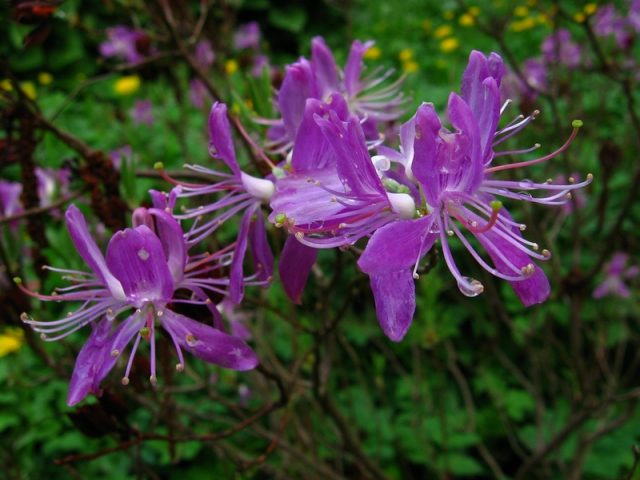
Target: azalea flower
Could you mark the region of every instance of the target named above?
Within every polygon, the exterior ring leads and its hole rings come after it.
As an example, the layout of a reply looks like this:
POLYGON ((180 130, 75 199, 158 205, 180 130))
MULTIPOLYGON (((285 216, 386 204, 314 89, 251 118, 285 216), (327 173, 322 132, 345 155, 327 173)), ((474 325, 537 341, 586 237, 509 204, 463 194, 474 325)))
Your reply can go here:
POLYGON ((103 57, 109 58, 114 57, 120 58, 130 64, 135 64, 139 62, 151 53, 150 42, 150 36, 144 32, 123 25, 119 25, 107 29, 107 40, 101 43, 99 47, 100 53, 103 57))
POLYGON ((407 170, 407 177, 416 179, 424 195, 425 204, 418 207, 419 218, 392 222, 377 230, 372 236, 358 262, 359 267, 369 275, 376 305, 377 315, 384 332, 391 340, 400 341, 410 326, 415 308, 415 285, 420 260, 439 239, 444 260, 463 294, 471 297, 479 295, 485 289, 479 281, 460 273, 449 245, 449 237, 457 237, 477 262, 491 274, 509 282, 525 306, 542 302, 548 297, 550 289, 547 278, 532 259, 545 260, 551 255, 545 248, 540 253, 538 245, 523 238, 521 232, 526 227, 514 220, 495 196, 549 205, 563 204, 568 201, 571 191, 591 183, 591 174, 585 182, 567 185, 533 182, 529 180, 515 181, 495 180, 492 175, 498 171, 521 168, 549 160, 564 151, 576 136, 578 123, 568 141, 557 151, 534 160, 496 166, 493 161, 500 156, 526 153, 536 148, 496 153, 494 148, 526 126, 534 117, 518 118, 501 128, 497 126, 504 109, 499 104, 499 84, 504 74, 503 60, 495 53, 486 58, 481 52, 473 51, 463 76, 462 97, 452 92, 448 104, 448 118, 454 130, 444 128, 432 104, 423 104, 416 113, 413 149, 405 153, 404 165, 407 170), (487 262, 465 236, 465 230, 473 235, 489 256, 491 263, 487 262), (549 192, 546 196, 534 197, 529 193, 536 190, 549 192))
POLYGON ((333 54, 321 37, 315 37, 312 41, 310 61, 303 57, 297 62, 287 67, 281 88, 278 94, 277 105, 283 119, 272 123, 271 141, 267 148, 278 153, 285 153, 290 151, 304 113, 306 100, 310 98, 326 101, 335 93, 339 93, 346 99, 350 113, 355 114, 361 121, 370 121, 368 138, 376 140, 378 136, 374 122, 396 120, 404 111, 405 99, 399 88, 405 77, 401 77, 387 86, 381 86, 393 73, 393 69, 382 73, 378 68, 363 77, 365 52, 374 45, 371 41, 363 43, 358 40, 353 42, 344 71, 337 67, 333 54))
POLYGON ((229 298, 237 304, 242 300, 245 285, 265 285, 271 280, 273 265, 273 255, 268 244, 264 223, 261 212, 261 204, 269 201, 274 191, 274 183, 269 179, 255 177, 242 171, 237 162, 226 105, 216 102, 212 107, 208 124, 210 137, 209 152, 212 156, 223 161, 232 173, 227 173, 197 165, 185 165, 188 169, 212 178, 211 184, 193 184, 175 181, 165 175, 165 178, 178 185, 174 192, 178 198, 193 198, 212 195, 217 196, 213 202, 193 208, 187 208, 181 213, 174 216, 181 220, 195 220, 185 237, 188 247, 195 245, 211 235, 228 220, 238 215, 242 215, 237 240, 229 248, 235 250, 231 266, 229 298), (247 249, 251 250, 256 272, 252 276, 246 277, 243 272, 243 263, 247 249))
POLYGON ((51 271, 63 273, 72 285, 58 289, 50 296, 29 291, 16 279, 22 291, 43 301, 68 301, 81 302, 80 307, 68 313, 65 318, 51 322, 35 320, 25 313, 20 317, 47 341, 53 341, 63 338, 87 325, 92 325, 92 333, 78 355, 70 383, 67 402, 71 407, 92 392, 99 393, 101 382, 113 368, 129 343, 134 342, 121 383, 127 385, 135 354, 141 342, 148 342, 150 347, 150 382, 156 384, 156 327, 161 326, 173 343, 179 360, 176 369, 182 371, 185 365, 183 349, 208 362, 236 370, 248 370, 254 368, 258 362, 255 354, 245 342, 238 338, 179 314, 171 309, 172 305, 179 303, 210 305, 207 292, 225 293, 229 282, 223 278, 210 278, 209 272, 224 269, 230 260, 226 251, 189 258, 181 227, 167 211, 155 208, 135 210, 133 217, 133 227, 116 232, 110 240, 105 257, 100 251, 90 233, 83 215, 77 207, 71 204, 65 215, 68 230, 75 247, 89 268, 90 272, 47 267, 51 271), (190 291, 193 295, 187 299, 175 295, 181 288, 190 291))
POLYGON ((582 51, 581 47, 572 40, 570 32, 566 29, 559 29, 550 35, 543 41, 542 48, 543 58, 547 64, 561 64, 569 68, 575 68, 579 66, 581 62, 581 57, 582 51))
POLYGON ((631 293, 625 281, 636 277, 640 275, 640 268, 636 265, 627 267, 629 256, 623 252, 618 252, 613 255, 611 261, 605 266, 605 278, 603 282, 597 286, 593 293, 594 298, 599 299, 607 296, 611 296, 621 298, 629 298, 631 293))

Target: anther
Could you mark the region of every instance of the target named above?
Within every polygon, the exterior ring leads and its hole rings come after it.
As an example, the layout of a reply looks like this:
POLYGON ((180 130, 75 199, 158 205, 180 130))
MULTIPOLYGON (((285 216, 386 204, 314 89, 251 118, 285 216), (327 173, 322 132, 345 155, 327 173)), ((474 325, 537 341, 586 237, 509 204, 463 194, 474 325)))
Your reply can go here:
POLYGON ((539 247, 540 246, 536 243, 535 242, 532 246, 532 248, 534 251, 538 251, 539 247))
POLYGON ((549 250, 545 249, 543 249, 541 253, 544 257, 549 258, 551 256, 551 252, 549 250))
POLYGON ((45 340, 47 339, 47 335, 45 333, 41 333, 40 336, 41 340, 45 340))
POLYGON ((121 380, 121 384, 124 386, 126 386, 128 385, 130 381, 128 377, 123 377, 121 380))
POLYGON ((20 315, 20 319, 21 321, 26 323, 26 322, 30 321, 30 317, 26 312, 22 312, 20 315))
POLYGON ((526 224, 520 224, 519 226, 519 230, 521 231, 525 231, 527 227, 526 224))
POLYGON ((160 310, 158 311, 157 312, 157 316, 159 317, 163 316, 164 312, 160 310))
POLYGON ((181 363, 176 364, 176 368, 175 366, 177 372, 180 372, 184 371, 184 365, 181 363))
POLYGON ((187 334, 185 338, 186 341, 188 345, 192 346, 194 345, 196 341, 196 337, 192 334, 187 334))
POLYGON ((532 275, 534 273, 535 267, 532 263, 529 263, 529 264, 523 267, 522 267, 521 271, 523 275, 528 276, 532 275))
POLYGON ((413 276, 414 280, 418 280, 420 278, 419 274, 415 273, 413 273, 413 276))
POLYGON ((573 177, 569 177, 568 180, 569 183, 571 184, 575 183, 575 178, 573 177))
POLYGON ((154 386, 157 384, 157 379, 155 375, 151 375, 149 378, 151 384, 154 386))
POLYGON ((120 353, 121 352, 117 349, 113 349, 110 353, 111 356, 113 357, 117 357, 120 353))
POLYGON ((446 232, 448 236, 452 237, 454 235, 454 231, 453 230, 449 230, 446 232))

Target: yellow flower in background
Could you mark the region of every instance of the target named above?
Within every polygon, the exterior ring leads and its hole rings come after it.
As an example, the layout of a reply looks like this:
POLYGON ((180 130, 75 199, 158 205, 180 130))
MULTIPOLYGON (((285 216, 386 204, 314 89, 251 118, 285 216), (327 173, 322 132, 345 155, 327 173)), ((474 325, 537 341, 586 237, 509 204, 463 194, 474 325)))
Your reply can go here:
POLYGON ((46 72, 40 72, 37 78, 39 83, 44 86, 51 84, 53 81, 53 77, 50 73, 46 72))
POLYGON ((419 70, 419 66, 418 63, 413 60, 409 60, 409 61, 404 62, 402 67, 404 72, 408 74, 417 72, 419 70))
POLYGON ((380 48, 374 45, 370 48, 364 53, 364 57, 365 59, 376 60, 380 58, 381 56, 381 52, 380 48))
POLYGON ((527 2, 530 7, 533 7, 537 5, 537 0, 528 0, 528 2, 527 2))
POLYGON ((529 13, 529 9, 525 6, 519 6, 514 9, 514 15, 520 17, 526 17, 529 13))
POLYGON ((453 19, 455 15, 453 11, 452 10, 448 10, 443 13, 443 15, 444 19, 448 20, 452 20, 453 19))
POLYGON ((459 19, 459 23, 461 26, 465 26, 465 27, 474 25, 475 21, 475 17, 468 13, 464 13, 466 14, 461 15, 459 19))
POLYGON ((590 3, 586 5, 585 5, 583 9, 584 13, 589 16, 595 14, 598 8, 598 7, 596 3, 590 3))
POLYGON ((13 88, 10 80, 9 79, 5 79, 1 81, 0 82, 0 90, 2 90, 8 92, 12 91, 13 88))
POLYGON ((521 20, 515 21, 510 25, 510 29, 516 32, 521 32, 533 28, 536 24, 536 20, 532 17, 528 17, 521 20))
POLYGON ((402 62, 407 62, 411 61, 414 57, 414 53, 412 49, 408 48, 407 48, 400 51, 398 56, 399 58, 402 62))
POLYGON ((586 15, 582 12, 576 12, 573 17, 576 22, 579 23, 584 23, 586 20, 586 15))
POLYGON ((455 38, 451 37, 453 38, 448 38, 443 40, 440 44, 440 50, 445 53, 449 53, 453 51, 458 48, 459 44, 459 41, 455 38))
POLYGON ((551 25, 551 23, 550 19, 547 14, 541 13, 537 15, 536 18, 537 23, 547 25, 551 25))
POLYGON ((30 81, 26 81, 28 82, 23 82, 19 85, 21 89, 27 97, 32 100, 35 100, 37 96, 37 92, 34 83, 30 81))
POLYGON ((0 335, 0 357, 3 357, 7 355, 20 349, 20 348, 24 343, 24 333, 21 329, 17 328, 6 328, 0 335))
POLYGON ((448 36, 451 35, 452 31, 453 31, 451 26, 449 25, 443 25, 439 27, 434 31, 434 36, 437 38, 443 38, 448 36))
POLYGON ((139 89, 141 84, 141 78, 137 75, 130 75, 122 77, 115 82, 114 87, 114 91, 119 95, 129 95, 135 92, 139 89))
POLYGON ((225 72, 229 75, 231 75, 238 71, 239 67, 239 66, 238 62, 234 59, 230 59, 225 62, 224 69, 225 67, 225 72))
POLYGON ((480 8, 476 6, 472 6, 468 8, 468 13, 473 16, 476 17, 480 14, 480 8))
POLYGON ((421 22, 421 26, 425 33, 430 33, 432 29, 432 23, 430 20, 426 19, 421 22))

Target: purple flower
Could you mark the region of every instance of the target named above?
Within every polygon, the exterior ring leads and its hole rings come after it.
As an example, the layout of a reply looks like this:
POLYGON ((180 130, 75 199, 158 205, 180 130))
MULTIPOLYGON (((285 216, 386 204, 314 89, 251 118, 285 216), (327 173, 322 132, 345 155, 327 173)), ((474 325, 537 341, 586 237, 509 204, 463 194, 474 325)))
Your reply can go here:
POLYGON ((610 4, 600 7, 594 16, 593 23, 593 30, 596 35, 603 37, 614 35, 617 43, 620 48, 628 48, 632 40, 632 36, 629 29, 631 22, 621 16, 617 11, 614 5, 610 4))
POLYGON ((205 85, 201 80, 197 79, 192 79, 190 82, 190 86, 189 97, 191 102, 193 106, 199 109, 203 108, 205 104, 211 101, 211 97, 205 85))
POLYGON ((260 209, 261 203, 269 201, 274 191, 274 186, 271 180, 252 176, 242 171, 237 162, 226 105, 216 102, 212 107, 208 124, 210 137, 209 152, 211 156, 222 160, 231 171, 231 174, 196 165, 186 165, 191 170, 209 176, 214 182, 210 184, 190 184, 172 181, 178 185, 174 193, 180 198, 189 198, 201 196, 218 196, 212 203, 194 208, 188 208, 182 213, 175 215, 179 219, 197 219, 185 236, 188 246, 196 244, 207 238, 229 219, 237 215, 242 214, 237 240, 232 247, 235 251, 231 267, 229 297, 235 303, 239 303, 242 298, 245 285, 265 285, 271 280, 273 265, 273 257, 266 236, 266 232, 260 209), (251 251, 255 272, 251 277, 245 277, 243 271, 243 260, 248 249, 251 251))
POLYGON ((104 257, 90 234, 84 218, 79 209, 71 204, 65 215, 69 233, 76 249, 89 267, 91 272, 48 268, 53 271, 64 273, 72 285, 55 291, 53 295, 43 295, 31 292, 19 285, 24 292, 46 301, 81 301, 80 307, 62 319, 50 322, 36 321, 23 313, 22 319, 40 333, 44 340, 53 341, 63 338, 88 324, 92 325, 92 333, 78 356, 70 383, 67 402, 71 406, 84 399, 88 393, 100 393, 100 384, 114 366, 129 343, 134 340, 122 383, 127 385, 134 356, 141 341, 150 344, 151 383, 156 383, 156 325, 162 326, 174 345, 179 361, 175 368, 179 371, 184 369, 183 349, 208 362, 236 370, 254 369, 258 362, 254 353, 242 340, 179 314, 169 308, 171 304, 188 303, 211 305, 206 292, 224 292, 229 282, 222 278, 211 278, 205 273, 224 269, 230 260, 225 252, 198 257, 188 257, 182 230, 176 220, 163 209, 136 209, 133 216, 134 227, 116 232, 110 241, 104 257), (192 292, 192 297, 188 300, 173 296, 179 288, 192 292))
POLYGON ((630 6, 628 14, 628 20, 630 25, 636 33, 640 33, 640 0, 632 0, 630 6))
POLYGON ((543 61, 535 58, 531 58, 524 61, 521 71, 525 81, 524 82, 513 72, 508 72, 503 79, 500 86, 504 97, 512 99, 518 98, 525 102, 533 102, 537 99, 539 91, 547 91, 549 87, 547 66, 543 61))
POLYGON ((234 35, 234 48, 237 50, 251 49, 258 50, 260 46, 261 33, 259 25, 256 21, 239 26, 234 35))
MULTIPOLYGON (((350 111, 363 121, 367 119, 373 122, 395 120, 401 116, 405 99, 399 88, 404 78, 402 77, 389 85, 381 86, 386 79, 392 74, 392 70, 381 73, 376 69, 367 76, 363 77, 363 63, 364 53, 373 46, 373 42, 363 43, 357 40, 353 42, 344 71, 338 68, 332 53, 321 37, 315 37, 312 42, 311 62, 304 58, 287 67, 277 101, 282 120, 276 124, 277 129, 284 127, 284 135, 272 141, 268 148, 280 153, 289 151, 303 116, 307 98, 312 98, 327 101, 333 93, 340 93, 346 100, 350 111)), ((377 141, 377 132, 374 128, 375 137, 377 141)))
POLYGON ((99 50, 102 56, 106 58, 116 57, 125 61, 130 64, 134 64, 139 62, 151 52, 149 36, 145 33, 127 26, 120 25, 106 29, 107 40, 100 44, 99 50))
POLYGON ((134 125, 142 125, 142 124, 150 126, 154 124, 153 107, 151 101, 147 100, 137 100, 135 103, 133 108, 129 112, 132 119, 134 125))
POLYGON ((201 40, 196 44, 195 51, 195 59, 197 63, 201 68, 206 70, 212 65, 215 60, 215 53, 212 48, 211 43, 207 40, 201 40))
POLYGON ((537 164, 554 157, 566 149, 575 136, 577 126, 567 142, 557 151, 538 159, 498 166, 490 166, 498 156, 529 152, 533 149, 495 153, 494 147, 524 128, 533 117, 518 118, 499 129, 498 124, 502 111, 499 101, 499 85, 504 73, 502 58, 494 53, 487 57, 474 50, 463 76, 462 97, 452 92, 448 105, 448 115, 453 131, 444 127, 431 104, 423 104, 416 112, 413 150, 405 153, 405 168, 409 165, 408 177, 417 179, 427 204, 418 207, 419 218, 389 223, 374 233, 358 262, 359 267, 369 275, 376 305, 377 315, 384 332, 391 340, 400 341, 410 326, 415 308, 415 280, 420 260, 436 241, 440 240, 444 260, 463 294, 472 297, 482 293, 484 287, 479 281, 460 273, 449 246, 449 237, 457 237, 477 262, 491 274, 509 282, 525 306, 543 302, 549 294, 549 282, 542 271, 531 259, 545 260, 551 255, 546 249, 539 253, 537 244, 522 238, 523 225, 514 221, 495 196, 550 205, 566 203, 571 191, 590 183, 591 175, 586 182, 570 185, 539 184, 529 180, 515 181, 493 180, 493 172, 537 164), (486 261, 464 235, 464 229, 472 234, 489 256, 491 262, 486 261), (538 190, 550 192, 547 197, 533 197, 529 192, 538 190))
POLYGON ((0 180, 0 213, 2 217, 8 217, 19 213, 22 209, 20 198, 22 190, 22 184, 15 182, 11 182, 4 180, 0 180))
POLYGON ((636 277, 640 274, 640 268, 636 265, 626 267, 628 260, 628 255, 622 252, 618 252, 613 255, 611 260, 605 268, 605 280, 593 291, 593 297, 599 299, 608 296, 612 296, 622 298, 630 298, 630 290, 624 281, 636 277))
POLYGON ((542 51, 544 59, 547 64, 561 64, 569 68, 575 68, 579 66, 581 61, 581 55, 582 51, 579 45, 572 41, 570 32, 565 29, 559 29, 547 37, 542 44, 542 51))
POLYGON ((130 159, 133 155, 132 149, 130 145, 125 145, 121 147, 114 150, 109 153, 109 157, 113 165, 116 170, 120 170, 123 160, 130 159))

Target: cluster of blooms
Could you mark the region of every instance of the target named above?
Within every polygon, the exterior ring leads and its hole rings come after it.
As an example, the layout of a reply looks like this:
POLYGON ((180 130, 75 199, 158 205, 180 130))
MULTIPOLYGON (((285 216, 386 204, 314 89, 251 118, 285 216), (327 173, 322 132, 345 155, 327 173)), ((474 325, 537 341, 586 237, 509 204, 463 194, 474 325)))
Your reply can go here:
MULTIPOLYGON (((131 228, 115 233, 104 257, 91 236, 81 212, 72 205, 66 213, 67 227, 76 248, 92 272, 55 269, 73 283, 49 296, 23 290, 43 300, 83 302, 80 308, 53 323, 22 317, 48 340, 60 339, 90 323, 93 332, 78 356, 67 400, 72 405, 91 392, 99 392, 99 385, 132 340, 133 345, 122 383, 128 383, 132 360, 141 341, 148 342, 151 353, 151 381, 156 382, 155 329, 158 323, 172 341, 178 356, 177 370, 184 369, 183 350, 222 367, 243 370, 254 368, 258 359, 246 343, 246 327, 237 324, 228 335, 212 298, 225 298, 219 309, 229 312, 243 300, 245 286, 267 286, 273 277, 274 259, 267 237, 268 222, 287 231, 288 236, 279 258, 280 279, 288 296, 298 304, 319 249, 348 248, 361 240, 364 248, 356 264, 369 277, 379 323, 390 340, 399 341, 406 335, 415 311, 415 285, 421 260, 438 240, 445 262, 463 295, 474 297, 485 288, 479 281, 460 272, 449 244, 455 237, 486 271, 509 282, 525 306, 542 302, 549 296, 550 284, 535 260, 547 260, 551 253, 521 235, 526 226, 513 219, 498 197, 546 205, 565 205, 573 191, 592 182, 590 173, 582 183, 570 178, 567 184, 498 178, 498 172, 523 168, 550 160, 565 150, 574 139, 581 124, 575 120, 573 133, 558 150, 539 158, 499 164, 500 157, 525 154, 537 148, 497 152, 496 147, 522 130, 533 120, 532 116, 501 122, 509 103, 500 103, 500 87, 505 68, 499 55, 472 52, 462 80, 461 94, 451 93, 447 108, 448 127, 442 121, 432 104, 424 102, 399 130, 399 148, 391 147, 393 139, 377 133, 401 116, 406 102, 399 90, 401 81, 385 84, 392 72, 374 71, 364 76, 363 57, 373 43, 353 42, 344 70, 339 68, 323 39, 314 38, 310 59, 303 58, 288 67, 276 101, 281 119, 270 121, 265 149, 258 153, 273 169, 266 177, 254 176, 240 169, 226 105, 215 102, 209 115, 210 156, 223 162, 226 169, 187 164, 186 168, 212 180, 207 183, 185 183, 168 178, 176 186, 167 194, 151 191, 154 207, 135 209, 131 228), (214 253, 192 254, 188 253, 233 219, 239 219, 236 240, 214 253), (180 303, 208 306, 215 326, 204 325, 175 311, 180 303), (173 210, 184 199, 196 205, 173 210), (470 235, 486 251, 484 257, 470 239, 470 235), (271 209, 265 219, 263 207, 271 209)), ((239 126, 238 130, 255 146, 254 140, 239 126)))
MULTIPOLYGON (((554 82, 549 77, 551 69, 560 66, 572 70, 582 67, 588 68, 592 66, 592 60, 578 42, 574 41, 570 31, 564 28, 560 28, 545 38, 541 46, 541 56, 527 59, 523 64, 521 72, 521 78, 516 77, 514 73, 508 74, 503 85, 504 94, 510 98, 517 96, 526 102, 532 102, 536 100, 539 92, 548 92, 554 82)), ((602 5, 588 21, 591 22, 594 35, 605 40, 613 37, 617 51, 625 56, 619 65, 626 70, 632 72, 636 80, 640 80, 640 69, 632 53, 634 41, 640 32, 640 0, 630 0, 626 15, 619 12, 613 4, 602 5)))

